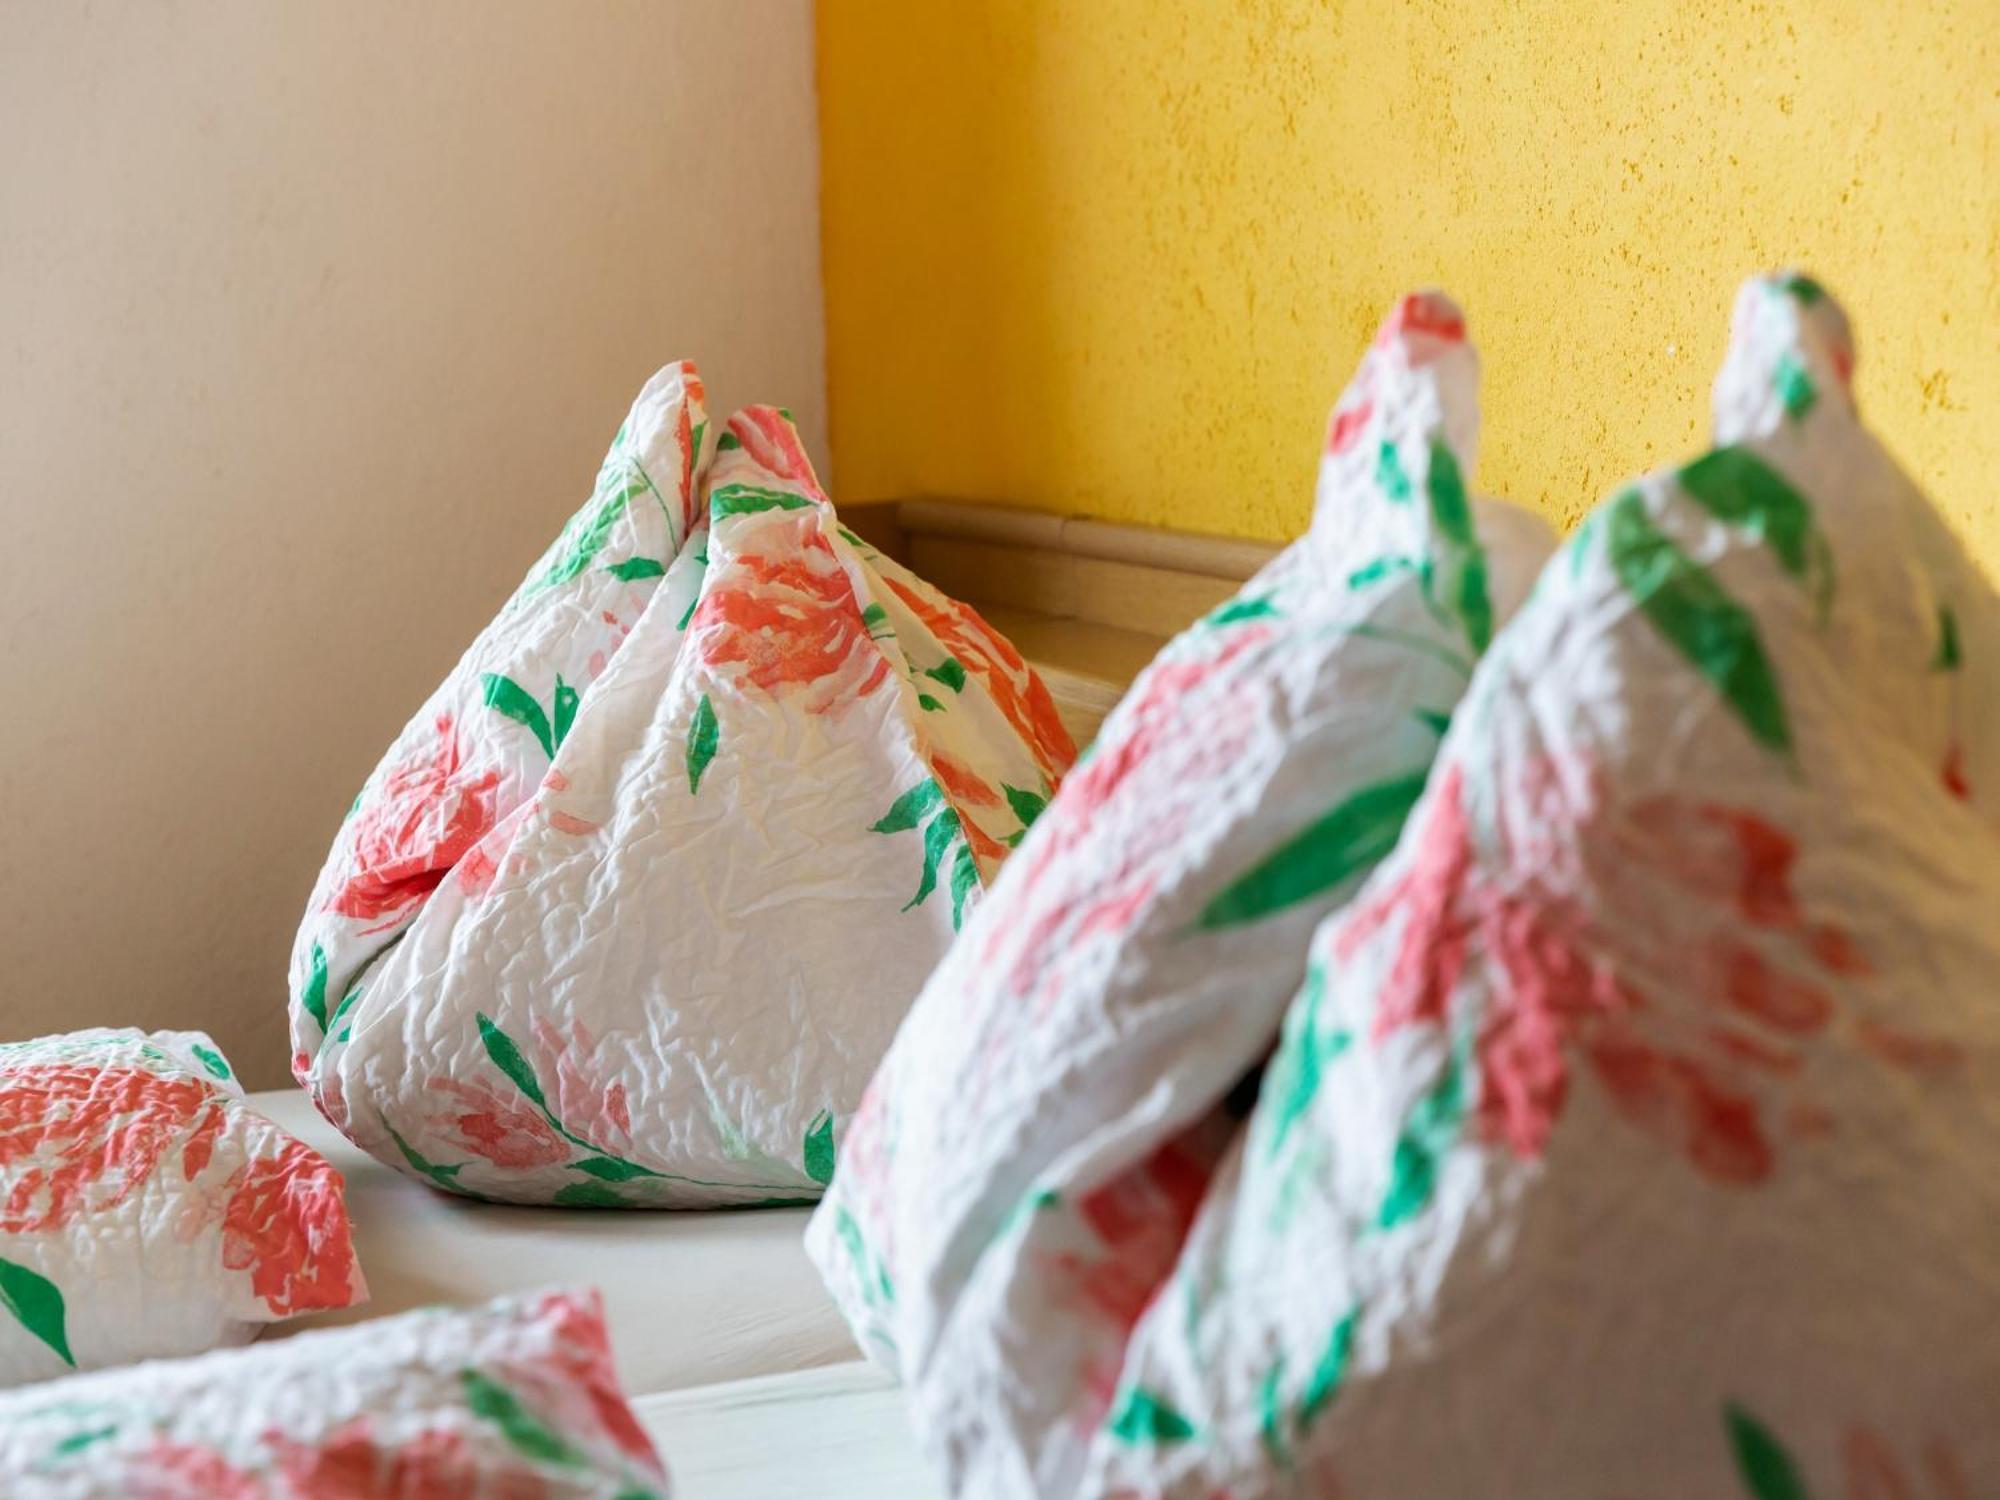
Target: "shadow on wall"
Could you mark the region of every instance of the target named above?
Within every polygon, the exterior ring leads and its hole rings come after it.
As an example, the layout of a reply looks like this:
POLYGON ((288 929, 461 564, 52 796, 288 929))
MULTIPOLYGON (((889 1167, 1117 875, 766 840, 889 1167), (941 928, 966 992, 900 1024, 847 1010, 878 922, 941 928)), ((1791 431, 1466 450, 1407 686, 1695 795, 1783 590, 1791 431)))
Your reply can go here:
POLYGON ((96 1023, 208 1027, 254 1086, 284 1077, 285 963, 291 936, 332 833, 375 760, 588 490, 611 433, 646 376, 672 356, 699 356, 717 402, 789 401, 814 447, 824 444, 810 5, 803 0, 724 8, 622 4, 508 14, 462 0, 410 8, 384 0, 229 1, 195 8, 0 7, 0 586, 0 800, 8 825, 0 866, 0 1039, 96 1023))

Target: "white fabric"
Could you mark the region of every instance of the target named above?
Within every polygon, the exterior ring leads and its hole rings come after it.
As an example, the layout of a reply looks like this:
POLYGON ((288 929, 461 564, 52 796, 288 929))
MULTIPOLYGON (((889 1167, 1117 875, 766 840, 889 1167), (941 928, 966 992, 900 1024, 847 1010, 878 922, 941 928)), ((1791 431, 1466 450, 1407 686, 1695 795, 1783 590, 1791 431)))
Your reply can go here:
POLYGON ((1746 286, 1717 399, 1718 450, 1635 481, 1598 509, 1484 660, 1400 845, 1351 904, 1324 923, 1255 1111, 1209 1189, 1175 1270, 1132 1334, 1111 1419, 1096 1429, 1081 1494, 1444 1496, 1938 1497, 2000 1494, 2000 1004, 2000 850, 1992 810, 2000 763, 1975 700, 2000 646, 1995 596, 1855 414, 1846 320, 1813 282, 1788 276, 1746 286))
POLYGON ((295 948, 293 1028, 300 1076, 335 1125, 378 1158, 455 1193, 518 1203, 681 1208, 810 1201, 832 1175, 837 1139, 911 998, 1075 753, 1045 690, 1016 652, 978 619, 842 529, 784 413, 754 407, 731 416, 704 473, 696 383, 661 377, 634 409, 593 501, 398 740, 332 848, 295 948))
POLYGON ((668 1500, 669 1487, 657 1453, 620 1392, 610 1366, 601 1306, 591 1293, 552 1289, 470 1310, 431 1310, 265 1345, 76 1376, 0 1396, 0 1493, 12 1500, 612 1500, 668 1500))
POLYGON ((1302 974, 1309 933, 1393 845, 1481 651, 1524 595, 1554 543, 1546 525, 1512 506, 1471 499, 1478 368, 1457 308, 1440 294, 1417 294, 1394 311, 1331 418, 1311 530, 1225 605, 1170 643, 1134 685, 915 1003, 848 1136, 842 1168, 807 1240, 867 1350, 908 1382, 922 1436, 959 1495, 1064 1494, 1074 1485, 1089 1436, 1111 1401, 1125 1337, 1174 1255, 1233 1124, 1223 1098, 1265 1049, 1302 974))
POLYGON ((856 1362, 821 1369, 758 1378, 634 1400, 634 1412, 668 1462, 678 1500, 941 1500, 945 1490, 926 1464, 909 1429, 898 1388, 889 1377, 871 1364, 856 1362))
POLYGON ((692 1213, 665 1216, 563 1211, 473 1203, 443 1195, 376 1162, 340 1137, 298 1090, 251 1094, 249 1106, 324 1152, 345 1177, 356 1250, 374 1296, 368 1308, 300 1320, 299 1328, 351 1322, 438 1303, 473 1306, 492 1297, 553 1283, 593 1286, 604 1296, 620 1376, 629 1393, 655 1392, 834 1363, 855 1357, 855 1346, 802 1250, 806 1209, 692 1213))
POLYGON ((365 1300, 338 1174, 323 1157, 245 1105, 243 1091, 211 1039, 204 1033, 95 1029, 0 1045, 0 1386, 244 1342, 276 1320, 365 1300))

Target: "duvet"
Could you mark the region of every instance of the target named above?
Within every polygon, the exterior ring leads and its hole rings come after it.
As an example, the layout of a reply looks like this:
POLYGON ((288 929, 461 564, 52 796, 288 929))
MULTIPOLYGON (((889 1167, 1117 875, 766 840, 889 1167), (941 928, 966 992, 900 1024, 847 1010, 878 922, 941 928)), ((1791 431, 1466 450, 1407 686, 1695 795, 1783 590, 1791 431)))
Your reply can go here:
MULTIPOLYGON (((984 1158, 948 1163, 924 1148, 948 1098, 956 1134, 1018 1138, 1009 1056, 1047 1044, 1044 1002, 1025 996, 1016 1032, 975 1057, 913 1048, 934 996, 921 999, 866 1110, 889 1124, 813 1224, 828 1275, 905 1382, 924 1439, 960 1494, 1234 1497, 1902 1497, 1961 1500, 2000 1489, 2000 1038, 1999 975, 2000 615, 1992 589, 1858 418, 1848 320, 1816 282, 1791 274, 1746 285, 1715 396, 1715 449, 1625 487, 1598 508, 1483 654, 1387 857, 1317 922, 1274 1035, 1226 1018, 1239 997, 1221 988, 1173 1024, 1213 1045, 1170 1062, 1136 1106, 1120 1092, 1116 1038, 1037 1061, 1070 1095, 1037 1125, 1038 1178, 1020 1185, 984 1158), (924 1227, 938 1208, 993 1197, 1014 1207, 954 1234, 924 1227)), ((1033 867, 1062 824, 1060 800, 995 893, 1033 867)))
POLYGON ((1044 687, 1003 637, 841 527, 783 411, 739 411, 711 441, 697 374, 671 365, 642 391, 605 462, 592 497, 384 758, 335 841, 298 938, 292 967, 294 1070, 327 1117, 365 1150, 448 1191, 507 1201, 588 1206, 744 1205, 814 1199, 830 1176, 848 1117, 903 1011, 1075 754, 1044 687))

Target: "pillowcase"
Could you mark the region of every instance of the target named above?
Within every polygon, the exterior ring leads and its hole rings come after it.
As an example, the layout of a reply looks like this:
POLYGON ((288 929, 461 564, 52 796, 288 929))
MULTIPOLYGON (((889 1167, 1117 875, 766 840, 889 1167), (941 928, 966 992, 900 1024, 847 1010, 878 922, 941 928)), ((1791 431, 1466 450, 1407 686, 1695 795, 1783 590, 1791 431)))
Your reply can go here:
POLYGON ((2000 1173, 1999 847, 1991 805, 2000 759, 1966 682, 2000 658, 1995 595, 1855 414, 1847 321, 1816 283, 1788 275, 1747 285, 1717 395, 1717 449, 1635 482, 1599 507, 1483 662, 1403 839, 1354 903, 1325 923, 1254 1115, 1209 1193, 1170 1285, 1140 1319, 1085 1485, 1086 1492, 1601 1495, 1973 1495, 2000 1486, 2000 1173))
MULTIPOLYGON (((1046 690, 1016 652, 972 611, 947 599, 842 528, 783 412, 757 407, 733 415, 718 441, 706 512, 600 676, 584 690, 532 796, 465 850, 385 953, 344 981, 352 998, 308 1068, 321 1106, 353 1140, 385 1161, 452 1191, 523 1203, 687 1207, 811 1201, 831 1175, 838 1137, 909 1002, 1075 754, 1046 690)), ((531 746, 522 724, 500 725, 531 746)))
POLYGON ((552 1291, 465 1310, 427 1310, 240 1350, 63 1380, 0 1397, 0 1489, 15 1500, 408 1500, 462 1496, 538 1500, 642 1500, 667 1494, 666 1471, 618 1386, 597 1293, 552 1291))
POLYGON ((665 365, 643 387, 605 456, 590 497, 396 740, 350 808, 315 887, 292 954, 290 1019, 294 1076, 338 1124, 338 1078, 323 1077, 314 1064, 327 1039, 342 1032, 363 971, 398 942, 448 875, 476 881, 483 866, 467 857, 497 828, 520 816, 575 721, 582 695, 615 657, 702 516, 698 500, 707 422, 704 387, 693 363, 665 365))
POLYGON ((911 1384, 919 1428, 960 1494, 1061 1493, 1110 1394, 1126 1332, 1166 1271, 1232 1127, 1224 1096, 1271 1045, 1314 927, 1393 845, 1475 662, 1555 545, 1547 527, 1521 510, 1468 498, 1477 426, 1477 362, 1455 304, 1430 292, 1406 298, 1390 315, 1331 419, 1311 529, 1222 607, 1174 639, 1140 677, 913 1007, 856 1120, 830 1197, 812 1221, 807 1245, 865 1347, 911 1384))
POLYGON ((364 1301, 367 1293, 354 1257, 341 1177, 323 1157, 249 1109, 224 1057, 203 1033, 99 1029, 0 1046, 0 1386, 158 1355, 183 1354, 246 1340, 271 1321, 364 1301))

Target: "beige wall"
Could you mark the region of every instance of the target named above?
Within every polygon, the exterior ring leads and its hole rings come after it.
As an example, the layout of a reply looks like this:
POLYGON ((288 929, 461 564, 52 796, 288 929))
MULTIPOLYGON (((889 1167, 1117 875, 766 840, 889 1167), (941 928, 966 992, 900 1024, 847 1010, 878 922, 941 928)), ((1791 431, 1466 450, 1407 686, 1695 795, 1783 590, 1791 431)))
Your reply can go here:
POLYGON ((0 5, 0 929, 0 1038, 91 1024, 205 1025, 254 1083, 282 1077, 285 951, 327 840, 375 757, 587 490, 599 456, 639 383, 669 356, 700 359, 718 405, 760 399, 790 404, 817 451, 824 418, 810 0, 579 6, 379 0, 90 4, 0 5))

